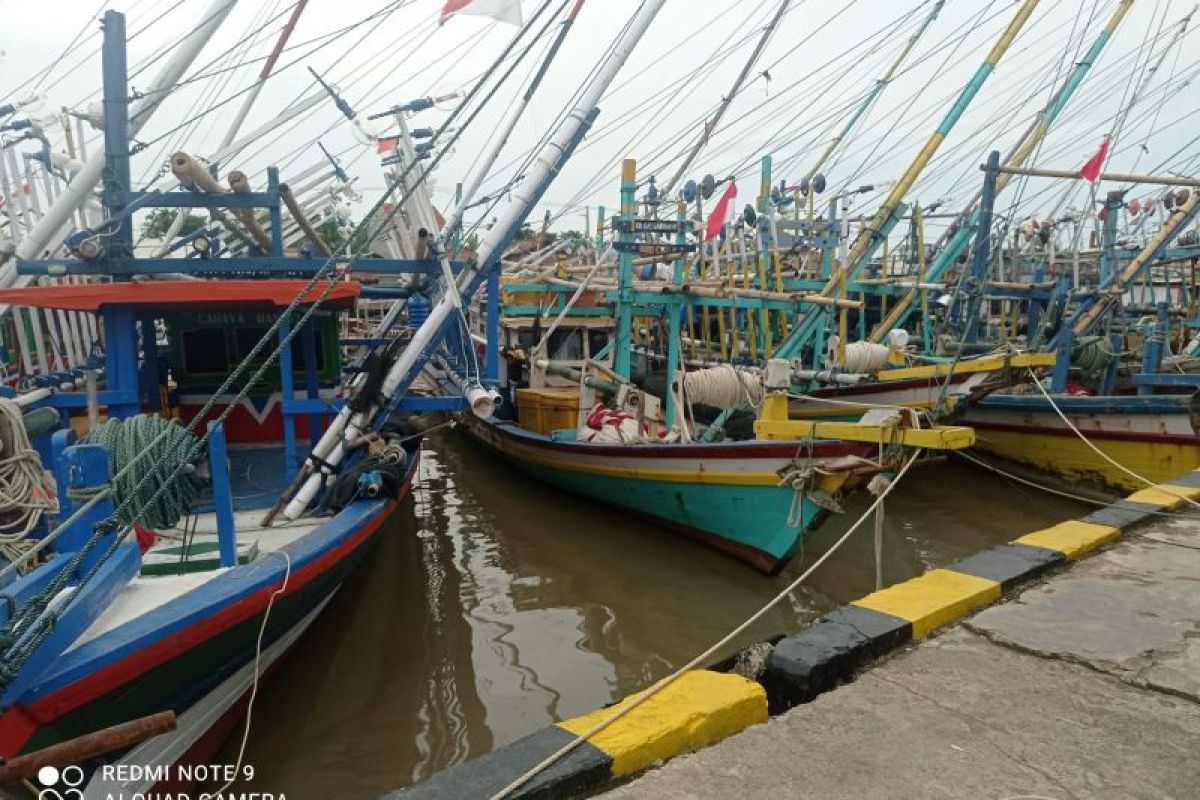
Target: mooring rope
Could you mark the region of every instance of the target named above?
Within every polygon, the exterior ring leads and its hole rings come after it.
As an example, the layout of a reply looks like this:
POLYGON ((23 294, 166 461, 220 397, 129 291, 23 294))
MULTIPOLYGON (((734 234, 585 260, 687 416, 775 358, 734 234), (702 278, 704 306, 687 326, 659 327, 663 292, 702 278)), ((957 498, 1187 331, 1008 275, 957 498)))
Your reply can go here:
POLYGON ((710 659, 722 648, 742 633, 788 596, 843 545, 856 530, 871 516, 886 497, 897 485, 923 451, 918 448, 899 471, 889 485, 884 487, 874 502, 838 540, 801 575, 753 614, 714 644, 670 675, 662 679, 633 699, 630 703, 594 725, 508 784, 492 796, 490 800, 502 800, 559 759, 666 688, 685 674, 710 659))
POLYGON ((1027 368, 1035 386, 1046 399, 1057 414, 1082 442, 1103 459, 1126 474, 1144 483, 1150 488, 1154 488, 1176 497, 1200 509, 1200 503, 1168 486, 1157 483, 1128 468, 1112 458, 1093 443, 1073 424, 1046 390, 1032 369, 1027 368))

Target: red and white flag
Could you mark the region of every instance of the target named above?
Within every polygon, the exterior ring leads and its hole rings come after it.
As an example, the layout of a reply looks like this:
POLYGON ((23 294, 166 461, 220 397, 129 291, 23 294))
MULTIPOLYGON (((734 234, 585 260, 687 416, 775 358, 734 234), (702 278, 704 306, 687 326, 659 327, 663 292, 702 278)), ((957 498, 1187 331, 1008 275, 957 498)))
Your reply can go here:
POLYGON ((719 237, 722 228, 728 220, 731 206, 737 195, 736 183, 731 181, 707 220, 704 242, 719 237))
POLYGON ((520 0, 446 0, 441 12, 439 24, 444 24, 453 15, 457 13, 489 17, 498 21, 518 26, 523 24, 520 0))
POLYGON ((1106 135, 1099 149, 1084 165, 1080 171, 1081 177, 1091 183, 1095 183, 1099 179, 1104 162, 1107 156, 1110 144, 1110 137, 1106 135))

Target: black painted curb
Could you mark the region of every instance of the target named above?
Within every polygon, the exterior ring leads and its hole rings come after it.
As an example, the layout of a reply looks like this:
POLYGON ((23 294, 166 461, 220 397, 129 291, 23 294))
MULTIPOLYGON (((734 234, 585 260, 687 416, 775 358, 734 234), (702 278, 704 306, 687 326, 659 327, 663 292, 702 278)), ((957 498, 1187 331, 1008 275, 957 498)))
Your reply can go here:
MULTIPOLYGON (((382 800, 488 800, 514 780, 575 739, 576 735, 552 725, 491 752, 448 768, 411 787, 381 795, 382 800)), ((576 796, 611 780, 612 758, 589 742, 583 742, 507 796, 527 800, 557 800, 576 796)))

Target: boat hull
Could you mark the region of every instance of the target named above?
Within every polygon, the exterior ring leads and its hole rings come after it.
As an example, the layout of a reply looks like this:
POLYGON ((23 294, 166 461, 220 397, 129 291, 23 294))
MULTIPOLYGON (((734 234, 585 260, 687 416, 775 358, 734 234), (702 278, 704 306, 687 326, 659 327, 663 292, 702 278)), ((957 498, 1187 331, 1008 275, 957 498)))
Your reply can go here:
MULTIPOLYGON (((1196 398, 1187 396, 1114 397, 1058 397, 1054 402, 1087 439, 1111 459, 1153 482, 1164 483, 1200 466, 1200 437, 1197 433, 1200 414, 1196 398)), ((993 395, 965 409, 960 422, 977 430, 977 448, 987 453, 1042 470, 1071 481, 1085 482, 1117 493, 1145 488, 1144 484, 1102 458, 1066 425, 1050 403, 1041 395, 993 395)))
MULTIPOLYGON (((9 758, 129 720, 170 709, 182 717, 253 663, 259 633, 269 604, 287 575, 287 588, 271 605, 263 640, 265 650, 286 643, 272 652, 278 659, 366 555, 384 523, 409 488, 419 459, 412 457, 398 499, 357 501, 329 520, 278 551, 269 552, 253 562, 226 571, 186 593, 68 651, 0 717, 0 755, 9 758)), ((215 726, 227 727, 237 720, 237 715, 214 715, 211 725, 189 725, 161 738, 164 743, 181 736, 172 752, 187 753, 206 739, 218 746, 221 738, 209 735, 215 726)))
MULTIPOLYGON (((555 441, 510 423, 472 418, 465 425, 473 437, 526 473, 548 484, 655 521, 671 530, 699 540, 770 574, 779 571, 794 554, 805 535, 820 526, 830 512, 807 495, 780 484, 779 472, 806 458, 829 463, 839 459, 870 456, 874 445, 842 442, 734 442, 713 444, 613 445, 555 441)), ((849 472, 837 474, 839 488, 848 488, 860 476, 849 472)))

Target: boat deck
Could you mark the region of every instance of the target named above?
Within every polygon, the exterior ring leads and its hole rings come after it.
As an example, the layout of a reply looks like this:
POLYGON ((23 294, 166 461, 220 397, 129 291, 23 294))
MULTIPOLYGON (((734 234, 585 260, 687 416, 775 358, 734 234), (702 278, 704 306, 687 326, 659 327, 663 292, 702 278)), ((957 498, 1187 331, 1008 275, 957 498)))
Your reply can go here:
MULTIPOLYGON (((216 552, 217 520, 210 494, 205 494, 197 504, 198 513, 183 519, 173 528, 159 532, 160 540, 144 554, 143 573, 129 581, 105 610, 75 643, 76 647, 210 581, 232 569, 226 567, 196 568, 194 554, 216 552), (159 574, 147 574, 146 565, 153 561, 157 550, 159 574), (170 570, 171 561, 178 561, 179 570, 170 570), (183 546, 186 553, 175 556, 183 546)), ((244 563, 266 557, 302 537, 326 521, 323 517, 307 517, 289 522, 279 520, 269 528, 262 525, 265 510, 272 505, 289 480, 288 472, 283 467, 283 448, 271 446, 236 447, 230 451, 231 477, 234 488, 234 522, 237 535, 239 559, 244 563)))

